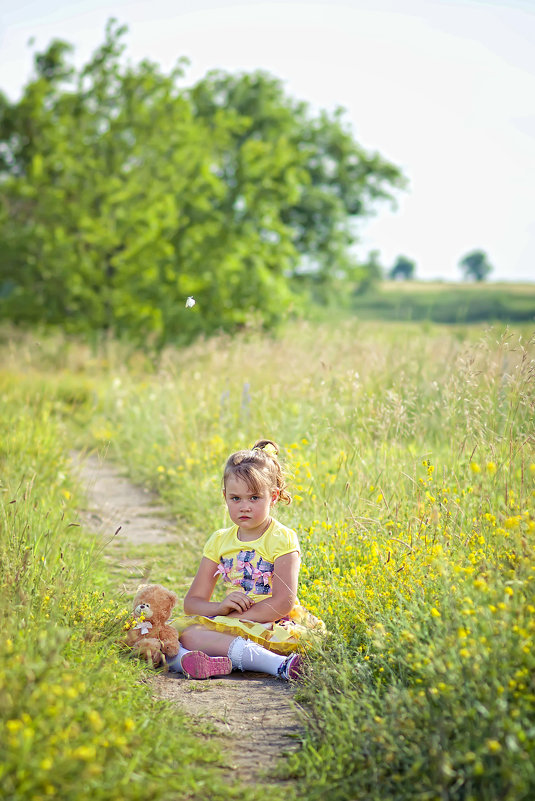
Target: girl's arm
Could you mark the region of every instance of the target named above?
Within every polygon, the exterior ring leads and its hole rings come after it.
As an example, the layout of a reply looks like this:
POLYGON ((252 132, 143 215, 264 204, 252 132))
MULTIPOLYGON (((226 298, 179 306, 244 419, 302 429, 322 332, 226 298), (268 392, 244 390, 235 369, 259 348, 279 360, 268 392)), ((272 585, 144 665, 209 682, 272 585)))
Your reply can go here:
POLYGON ((244 592, 232 592, 221 602, 212 602, 210 599, 219 575, 217 571, 218 564, 207 557, 203 557, 196 575, 189 590, 184 599, 184 611, 186 615, 199 615, 204 616, 227 615, 235 612, 237 617, 242 615, 254 604, 244 592))
POLYGON ((299 552, 295 551, 279 557, 275 559, 272 583, 272 596, 254 603, 245 613, 237 610, 229 613, 229 617, 235 617, 255 622, 267 623, 275 621, 289 614, 295 603, 297 595, 298 580, 300 565, 299 552))

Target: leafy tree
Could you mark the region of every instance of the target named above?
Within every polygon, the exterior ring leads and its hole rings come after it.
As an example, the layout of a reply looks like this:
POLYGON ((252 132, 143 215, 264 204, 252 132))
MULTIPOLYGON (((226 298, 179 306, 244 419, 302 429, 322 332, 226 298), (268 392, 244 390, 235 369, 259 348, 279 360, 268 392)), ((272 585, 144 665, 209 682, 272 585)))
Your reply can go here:
POLYGON ((459 265, 464 274, 465 279, 471 278, 476 281, 480 282, 485 280, 493 269, 489 262, 486 253, 481 250, 474 250, 466 255, 460 260, 459 265))
POLYGON ((57 40, 35 58, 35 73, 17 103, 0 96, 0 242, 0 314, 22 322, 59 324, 68 330, 109 330, 143 340, 150 335, 157 342, 245 324, 253 311, 265 326, 273 325, 296 299, 291 280, 306 257, 324 277, 351 264, 344 251, 352 239, 350 216, 370 213, 374 201, 388 197, 390 187, 402 185, 399 171, 376 156, 366 156, 337 118, 313 117, 305 105, 286 99, 279 82, 265 75, 239 76, 211 75, 188 91, 179 88, 182 64, 166 76, 149 60, 130 67, 122 60, 124 28, 110 21, 103 44, 79 72, 69 64, 71 47, 57 40), (185 311, 184 300, 192 294, 198 303, 185 311))
MULTIPOLYGON (((214 119, 225 110, 233 110, 242 122, 242 128, 236 130, 231 149, 228 153, 224 179, 229 189, 228 207, 234 211, 235 218, 250 217, 244 167, 252 152, 257 159, 265 152, 293 155, 293 161, 286 161, 286 168, 291 171, 294 192, 278 210, 278 225, 291 230, 292 243, 303 258, 296 263, 295 276, 316 274, 316 284, 326 283, 332 275, 338 278, 345 269, 350 276, 356 265, 347 248, 355 241, 355 219, 369 215, 377 201, 392 199, 391 190, 404 186, 404 180, 396 167, 375 154, 368 154, 353 138, 340 109, 331 115, 323 112, 318 116, 313 116, 308 105, 294 100, 285 95, 281 81, 262 71, 235 75, 215 70, 196 84, 190 93, 197 115, 208 120, 214 119)), ((279 174, 269 176, 264 173, 263 183, 254 190, 265 196, 279 181, 279 174)))
MULTIPOLYGON (((28 85, 20 103, 4 109, 4 202, 0 224, 6 247, 0 259, 0 279, 10 280, 9 312, 19 321, 45 320, 77 331, 90 327, 145 337, 150 332, 162 340, 172 336, 244 323, 252 305, 258 305, 267 324, 284 310, 290 296, 283 270, 293 267, 294 252, 289 233, 277 243, 264 236, 260 226, 232 229, 218 202, 227 192, 220 174, 232 133, 239 124, 234 114, 207 121, 194 118, 190 101, 176 87, 180 69, 165 77, 154 64, 145 61, 135 69, 121 66, 123 28, 109 24, 105 43, 77 76, 61 61, 69 51, 65 44, 54 42, 46 53, 36 57, 36 78, 28 85), (194 313, 184 313, 184 298, 193 294, 198 300, 194 313)), ((251 158, 249 183, 258 183, 263 169, 274 174, 277 160, 269 154, 261 166, 251 158)), ((276 190, 281 201, 288 184, 280 174, 276 190)))
POLYGON ((404 256, 399 255, 397 258, 395 263, 389 272, 389 278, 394 280, 399 279, 410 280, 414 278, 416 266, 414 261, 411 260, 404 256))

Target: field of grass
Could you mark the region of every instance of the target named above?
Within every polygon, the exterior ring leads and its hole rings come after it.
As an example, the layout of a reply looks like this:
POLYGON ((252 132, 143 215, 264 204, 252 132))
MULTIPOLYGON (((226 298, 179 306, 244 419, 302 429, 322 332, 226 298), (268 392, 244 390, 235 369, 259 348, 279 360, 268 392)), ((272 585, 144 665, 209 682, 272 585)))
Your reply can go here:
MULTIPOLYGON (((62 358, 57 350, 49 361, 45 345, 7 344, 1 358, 0 383, 0 607, 2 611, 2 636, 0 640, 0 798, 12 801, 87 801, 137 801, 190 798, 201 799, 255 798, 252 789, 229 787, 221 776, 227 760, 211 742, 209 725, 189 722, 176 708, 153 699, 144 678, 147 668, 129 659, 118 646, 131 607, 102 558, 102 545, 80 528, 76 509, 83 503, 71 476, 72 427, 89 421, 96 396, 91 394, 92 379, 77 368, 73 374, 59 366, 62 358)), ((103 388, 110 378, 104 361, 98 361, 98 371, 104 370, 103 388)))
POLYGON ((355 296, 352 302, 352 309, 362 319, 406 320, 420 321, 427 320, 440 323, 459 324, 489 322, 499 322, 506 324, 535 322, 535 284, 493 283, 453 283, 410 281, 384 281, 374 290, 366 294, 355 296))
POLYGON ((458 282, 406 280, 383 280, 380 286, 386 292, 405 292, 409 293, 431 291, 447 291, 451 289, 459 290, 469 293, 493 293, 498 290, 506 294, 516 295, 520 294, 535 297, 535 283, 519 282, 485 282, 463 281, 458 282))
MULTIPOLYGON (((166 710, 151 701, 138 681, 142 668, 124 659, 111 643, 121 633, 123 601, 84 532, 70 525, 79 501, 66 464, 69 447, 97 447, 129 469, 133 478, 157 490, 198 545, 225 520, 219 479, 227 453, 265 435, 279 442, 291 477, 294 504, 279 511, 280 520, 298 530, 304 552, 299 599, 324 619, 331 635, 310 654, 310 675, 300 691, 306 732, 301 750, 281 763, 280 775, 292 778, 296 798, 341 801, 523 801, 535 795, 535 561, 534 347, 532 329, 349 321, 318 324, 296 323, 274 338, 253 334, 208 340, 179 351, 168 349, 155 358, 108 342, 97 355, 80 343, 59 337, 37 341, 5 331, 1 346, 0 395, 2 402, 0 449, 4 532, 0 541, 2 605, 13 611, 0 648, 0 723, 2 727, 0 780, 14 798, 83 798, 88 786, 96 799, 218 797, 223 790, 216 770, 214 781, 205 762, 218 758, 199 749, 197 733, 184 725, 166 726, 166 710), (113 703, 103 697, 102 686, 116 687, 113 703)), ((152 578, 180 590, 196 567, 193 547, 184 553, 161 552, 154 563, 152 578)), ((263 798, 266 788, 242 788, 242 797, 263 798)))

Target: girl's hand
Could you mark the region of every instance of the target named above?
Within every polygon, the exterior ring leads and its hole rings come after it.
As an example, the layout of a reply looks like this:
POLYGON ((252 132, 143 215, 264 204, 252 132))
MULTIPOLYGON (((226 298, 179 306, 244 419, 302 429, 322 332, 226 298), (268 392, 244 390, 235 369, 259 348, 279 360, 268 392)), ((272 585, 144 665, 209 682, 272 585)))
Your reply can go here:
POLYGON ((243 592, 235 591, 227 595, 224 600, 220 602, 218 609, 217 614, 225 616, 235 612, 241 613, 245 612, 254 605, 252 600, 243 592))

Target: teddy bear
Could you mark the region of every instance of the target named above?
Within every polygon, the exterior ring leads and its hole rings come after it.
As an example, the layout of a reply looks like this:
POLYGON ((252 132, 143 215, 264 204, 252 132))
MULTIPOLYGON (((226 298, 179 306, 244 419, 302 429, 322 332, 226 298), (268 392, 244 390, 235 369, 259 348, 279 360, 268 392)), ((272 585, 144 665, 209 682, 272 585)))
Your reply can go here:
POLYGON ((166 657, 175 657, 179 651, 179 639, 177 630, 167 623, 173 608, 178 600, 175 593, 158 584, 140 585, 133 601, 133 610, 134 620, 126 635, 126 643, 133 651, 137 655, 153 663, 154 667, 166 662, 166 657))

